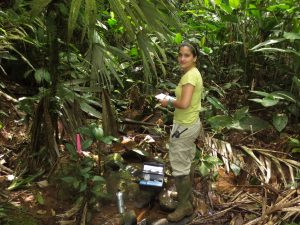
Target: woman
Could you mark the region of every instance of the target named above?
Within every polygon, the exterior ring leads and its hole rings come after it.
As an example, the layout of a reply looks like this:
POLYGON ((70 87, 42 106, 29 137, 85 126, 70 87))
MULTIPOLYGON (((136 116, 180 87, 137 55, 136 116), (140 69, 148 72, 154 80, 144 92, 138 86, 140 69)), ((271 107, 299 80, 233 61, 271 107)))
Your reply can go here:
POLYGON ((175 179, 175 183, 178 194, 178 204, 175 211, 168 215, 167 219, 172 222, 176 222, 182 220, 184 217, 192 215, 194 210, 192 203, 192 184, 190 174, 191 165, 195 156, 196 148, 195 143, 194 143, 200 132, 201 125, 199 117, 199 114, 201 106, 201 97, 203 89, 203 84, 201 75, 196 66, 198 58, 198 52, 196 46, 186 42, 179 46, 178 61, 183 74, 178 85, 175 90, 176 100, 169 100, 163 99, 160 102, 163 107, 170 105, 175 107, 173 127, 170 135, 169 156, 172 169, 172 174, 175 179))

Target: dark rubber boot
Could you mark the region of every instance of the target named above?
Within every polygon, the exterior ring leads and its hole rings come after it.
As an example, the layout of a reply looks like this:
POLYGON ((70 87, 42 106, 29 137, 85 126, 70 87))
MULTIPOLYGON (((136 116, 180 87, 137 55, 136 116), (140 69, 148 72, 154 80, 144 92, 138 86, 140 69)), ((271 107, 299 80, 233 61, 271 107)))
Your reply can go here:
POLYGON ((172 222, 177 222, 183 219, 184 217, 192 215, 194 210, 191 201, 191 191, 192 191, 190 175, 184 175, 186 176, 181 176, 175 177, 175 183, 178 194, 178 201, 179 199, 178 205, 176 209, 173 213, 168 214, 167 219, 172 222))

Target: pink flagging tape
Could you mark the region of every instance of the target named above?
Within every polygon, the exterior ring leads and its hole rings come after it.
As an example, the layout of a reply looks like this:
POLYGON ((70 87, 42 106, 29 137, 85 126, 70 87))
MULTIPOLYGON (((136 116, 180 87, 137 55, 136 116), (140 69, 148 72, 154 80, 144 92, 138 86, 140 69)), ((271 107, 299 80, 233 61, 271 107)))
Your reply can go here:
POLYGON ((80 134, 76 134, 76 139, 77 153, 81 155, 82 153, 81 147, 81 143, 80 134))

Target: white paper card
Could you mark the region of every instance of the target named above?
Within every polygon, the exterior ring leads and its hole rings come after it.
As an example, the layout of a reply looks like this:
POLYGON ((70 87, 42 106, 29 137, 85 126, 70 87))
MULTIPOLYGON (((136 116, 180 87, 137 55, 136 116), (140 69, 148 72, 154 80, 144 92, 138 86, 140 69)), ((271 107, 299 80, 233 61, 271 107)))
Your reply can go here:
POLYGON ((166 95, 162 93, 155 96, 155 98, 157 98, 159 100, 163 100, 164 99, 169 100, 169 99, 173 101, 177 99, 171 96, 167 95, 166 95))

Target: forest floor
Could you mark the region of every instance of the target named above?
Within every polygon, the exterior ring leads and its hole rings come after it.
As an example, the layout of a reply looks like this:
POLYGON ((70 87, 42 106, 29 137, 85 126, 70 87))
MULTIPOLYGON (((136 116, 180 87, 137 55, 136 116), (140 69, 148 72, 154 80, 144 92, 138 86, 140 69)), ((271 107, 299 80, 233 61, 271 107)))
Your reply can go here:
MULTIPOLYGON (((209 181, 210 188, 204 188, 201 176, 196 172, 194 184, 194 190, 196 201, 195 215, 190 221, 182 224, 229 224, 233 225, 252 224, 297 224, 299 212, 300 198, 300 189, 297 183, 295 185, 295 174, 292 170, 298 166, 294 157, 287 153, 288 149, 288 137, 297 135, 294 128, 289 128, 283 136, 272 130, 267 130, 253 134, 234 130, 227 133, 223 141, 218 141, 212 137, 207 139, 211 146, 219 157, 226 153, 228 158, 223 158, 224 164, 215 169, 218 175, 215 179, 209 181), (240 161, 240 171, 234 174, 232 164, 227 163, 231 160, 240 161), (248 146, 248 155, 243 152, 242 146, 248 146), (230 153, 228 142, 231 150, 235 153, 230 153), (287 223, 292 221, 296 223, 287 223)), ((63 224, 79 224, 75 217, 63 221, 59 215, 65 213, 72 208, 74 201, 74 196, 66 196, 55 183, 48 182, 45 177, 41 177, 16 190, 11 191, 7 190, 11 183, 20 162, 19 156, 29 144, 29 124, 20 123, 21 116, 15 107, 14 103, 0 98, 1 111, 5 113, 1 121, 3 126, 0 132, 0 224, 14 225, 18 224, 29 225, 42 224, 46 225, 63 224), (6 218, 4 223, 1 223, 1 218, 6 218)), ((167 213, 159 208, 158 196, 148 206, 142 209, 135 208, 134 201, 130 200, 126 201, 127 210, 134 210, 139 224, 147 224, 166 217, 167 213), (148 222, 144 223, 146 218, 148 222)), ((98 209, 93 209, 93 213, 89 214, 90 220, 89 224, 118 224, 119 219, 117 207, 114 201, 106 204, 100 205, 98 209)), ((142 135, 130 129, 130 135, 142 135)), ((160 145, 164 144, 165 139, 155 141, 160 145)), ((172 188, 172 181, 170 177, 168 186, 172 188)), ((167 152, 162 152, 162 158, 166 157, 167 152)), ((141 144, 136 142, 132 146, 141 144)), ((162 222, 156 224, 167 224, 162 222)), ((124 150, 128 150, 128 145, 124 150)))

